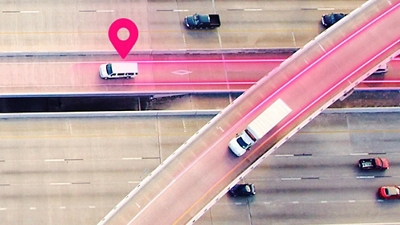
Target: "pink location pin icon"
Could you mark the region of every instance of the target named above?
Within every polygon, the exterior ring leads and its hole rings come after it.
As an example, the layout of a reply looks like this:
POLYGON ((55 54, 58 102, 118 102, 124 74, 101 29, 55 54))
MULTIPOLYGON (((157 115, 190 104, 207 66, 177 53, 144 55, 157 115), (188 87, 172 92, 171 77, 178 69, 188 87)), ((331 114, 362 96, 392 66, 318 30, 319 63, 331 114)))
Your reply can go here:
POLYGON ((111 24, 111 25, 108 32, 109 39, 112 44, 119 54, 123 59, 127 56, 136 42, 138 38, 139 34, 138 28, 134 22, 126 18, 121 18, 116 20, 111 24), (125 40, 121 40, 118 36, 118 31, 122 28, 126 28, 129 32, 129 37, 125 40))

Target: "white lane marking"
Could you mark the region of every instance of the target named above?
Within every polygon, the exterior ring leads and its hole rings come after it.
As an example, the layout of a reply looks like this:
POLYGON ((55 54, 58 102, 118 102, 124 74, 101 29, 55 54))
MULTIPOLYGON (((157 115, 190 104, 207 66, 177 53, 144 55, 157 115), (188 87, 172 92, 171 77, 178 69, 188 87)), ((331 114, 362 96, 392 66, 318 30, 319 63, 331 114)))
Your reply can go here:
POLYGON ((358 176, 355 178, 360 179, 372 179, 376 177, 374 176, 358 176))
POLYGON ((62 209, 66 209, 66 206, 61 206, 58 208, 62 209))
POLYGON ((224 132, 224 129, 222 127, 218 126, 217 129, 222 130, 220 131, 224 132))
POLYGON ((281 180, 289 181, 294 180, 301 180, 301 178, 281 178, 281 180))
POLYGON ((355 156, 364 155, 368 155, 368 153, 352 153, 349 155, 355 156))
POLYGON ((336 9, 334 8, 327 8, 321 7, 323 8, 317 8, 317 10, 319 10, 323 11, 324 10, 333 11, 336 9))
POLYGON ((275 155, 275 157, 292 157, 295 155, 293 154, 284 154, 280 155, 275 155))
POLYGON ((45 162, 55 162, 66 161, 64 159, 45 159, 45 162))
POLYGON ((71 183, 50 183, 50 185, 71 185, 71 183))
POLYGON ((122 160, 140 160, 143 158, 139 157, 133 157, 129 158, 122 158, 122 160))
POLYGON ((72 124, 69 120, 66 124, 68 130, 71 135, 72 133, 72 124))
POLYGON ((353 200, 348 200, 349 203, 355 203, 357 201, 353 200))
POLYGON ((190 10, 187 9, 174 9, 173 12, 186 12, 190 10))
POLYGON ((246 9, 245 7, 244 11, 262 11, 262 9, 258 8, 250 8, 246 9))
POLYGON ((182 120, 183 132, 186 133, 187 131, 185 121, 183 118, 182 120))
POLYGON ((0 211, 3 211, 7 209, 8 208, 0 208, 0 211))
POLYGON ((89 206, 90 209, 95 209, 97 207, 93 206, 89 206))
POLYGON ((328 203, 328 201, 320 201, 320 203, 324 203, 322 204, 328 203))
POLYGON ((294 32, 292 32, 292 40, 295 47, 296 45, 296 41, 294 32))
POLYGON ((115 11, 113 10, 79 10, 79 12, 84 13, 112 13, 115 11))
POLYGON ((28 209, 32 210, 36 210, 36 207, 31 207, 28 209))
POLYGON ((299 201, 292 201, 293 204, 299 204, 299 201))
POLYGON ((128 181, 128 184, 136 184, 140 183, 140 181, 128 181))

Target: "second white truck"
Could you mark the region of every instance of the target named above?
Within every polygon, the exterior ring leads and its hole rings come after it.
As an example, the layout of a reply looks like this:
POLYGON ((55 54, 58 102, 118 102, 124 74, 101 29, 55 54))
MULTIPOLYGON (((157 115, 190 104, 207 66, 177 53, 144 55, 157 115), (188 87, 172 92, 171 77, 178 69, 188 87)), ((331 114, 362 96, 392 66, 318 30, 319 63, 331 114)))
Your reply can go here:
POLYGON ((229 147, 232 152, 237 156, 242 156, 255 142, 261 138, 266 134, 290 113, 292 110, 282 99, 278 99, 269 107, 250 123, 245 130, 240 133, 236 135, 236 137, 229 142, 229 147))

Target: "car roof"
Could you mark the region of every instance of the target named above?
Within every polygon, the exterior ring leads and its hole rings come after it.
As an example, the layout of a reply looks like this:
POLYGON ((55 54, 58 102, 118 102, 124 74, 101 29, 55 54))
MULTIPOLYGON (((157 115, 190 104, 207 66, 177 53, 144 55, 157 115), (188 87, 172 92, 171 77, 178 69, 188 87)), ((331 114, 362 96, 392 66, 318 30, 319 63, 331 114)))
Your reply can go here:
POLYGON ((400 194, 399 192, 399 188, 394 186, 389 186, 387 187, 386 187, 388 195, 391 196, 398 195, 400 194))
POLYGON ((131 72, 135 73, 139 70, 138 69, 137 63, 111 63, 112 67, 112 71, 117 73, 121 72, 124 73, 131 72))

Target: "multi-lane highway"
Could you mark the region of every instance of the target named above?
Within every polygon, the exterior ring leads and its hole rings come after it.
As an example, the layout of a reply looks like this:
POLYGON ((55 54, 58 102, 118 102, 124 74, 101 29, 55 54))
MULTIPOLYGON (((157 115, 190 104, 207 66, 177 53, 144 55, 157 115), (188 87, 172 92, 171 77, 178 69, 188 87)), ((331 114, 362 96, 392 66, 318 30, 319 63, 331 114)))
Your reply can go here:
POLYGON ((0 17, 0 21, 8 21, 2 23, 0 52, 4 55, 26 54, 24 53, 42 54, 62 52, 66 54, 72 52, 79 54, 87 52, 96 53, 104 51, 115 52, 108 38, 107 32, 110 25, 116 19, 125 17, 130 19, 136 23, 139 29, 139 38, 132 51, 166 51, 202 49, 215 50, 221 49, 286 48, 296 48, 301 47, 324 30, 320 25, 321 15, 335 11, 347 13, 360 6, 365 0, 338 1, 312 0, 303 1, 295 0, 273 0, 266 2, 262 0, 240 1, 242 0, 226 1, 195 0, 191 1, 180 0, 176 1, 151 1, 143 0, 137 1, 105 2, 79 2, 72 0, 46 0, 32 3, 13 1, 3 2, 0 17), (186 30, 183 26, 183 19, 186 15, 196 13, 211 13, 216 12, 221 14, 222 27, 210 32, 186 30))
MULTIPOLYGON (((64 1, 44 1, 40 3, 12 2, 2 3, 1 55, 41 55, 50 53, 56 57, 24 59, 20 58, 1 58, 2 75, 1 88, 2 96, 40 95, 53 93, 119 93, 126 90, 132 91, 132 80, 104 81, 99 79, 97 72, 100 62, 119 61, 118 57, 91 59, 87 55, 114 51, 107 37, 107 30, 111 22, 120 17, 129 17, 139 25, 140 37, 133 51, 180 51, 198 49, 209 50, 281 47, 292 48, 301 47, 323 30, 319 24, 321 15, 332 11, 349 12, 366 1, 276 1, 231 1, 227 2, 201 1, 150 2, 144 1, 111 3, 64 1), (210 32, 184 30, 181 22, 184 16, 195 12, 218 12, 223 19, 221 28, 210 32), (72 59, 68 57, 71 52, 85 57, 72 59)), ((0 203, 0 220, 5 224, 95 224, 140 181, 189 137, 211 118, 205 117, 195 119, 186 117, 128 118, 74 119, 66 117, 59 119, 4 119, 0 124, 2 153, 0 157, 1 186, 0 203)), ((238 223, 267 224, 271 222, 278 224, 342 223, 395 222, 396 204, 376 201, 370 194, 382 181, 395 183, 398 160, 392 142, 397 146, 397 129, 385 129, 395 122, 386 123, 391 116, 371 114, 365 122, 354 122, 347 116, 334 119, 351 127, 378 121, 373 129, 362 127, 354 132, 349 131, 347 126, 338 131, 333 125, 333 131, 323 122, 316 127, 324 126, 325 130, 312 131, 283 146, 284 154, 273 157, 245 179, 257 184, 258 194, 253 200, 222 198, 198 223, 212 224, 238 223), (393 177, 374 179, 358 179, 352 175, 359 175, 351 164, 359 157, 350 154, 363 152, 360 147, 345 149, 358 141, 369 146, 384 151, 389 148, 387 156, 393 158, 394 166, 386 173, 393 177), (361 140, 349 138, 349 144, 343 147, 344 154, 335 155, 338 149, 326 150, 334 146, 332 136, 336 132, 353 138, 355 133, 362 135, 361 140), (332 177, 338 172, 336 165, 343 166, 344 182, 346 186, 340 186, 332 177), (302 143, 308 143, 298 151, 307 153, 305 157, 291 157, 302 143), (342 159, 326 169, 325 164, 338 158, 342 159), (307 149, 328 153, 308 155, 307 149), (336 201, 332 201, 339 191, 345 194, 336 201), (347 169, 351 169, 350 175, 345 177, 347 169), (370 133, 383 135, 374 138, 370 133), (286 173, 297 175, 289 178, 286 173), (279 181, 270 187, 271 181, 279 181), (315 173, 316 168, 320 169, 321 173, 315 173), (366 189, 359 190, 364 183, 366 189)), ((164 78, 178 77, 191 84, 204 82, 204 74, 216 74, 218 79, 225 79, 224 73, 234 80, 236 88, 247 89, 242 79, 244 75, 256 81, 255 75, 263 76, 273 68, 270 64, 247 62, 252 65, 247 68, 224 61, 221 67, 205 65, 192 67, 181 61, 174 65, 144 65, 143 74, 152 74, 138 81, 153 82, 153 77, 164 78), (189 74, 172 73, 178 71, 189 74)), ((398 79, 398 65, 391 63, 386 78, 398 79)), ((158 61, 157 57, 134 56, 128 60, 158 61)), ((168 84, 166 89, 178 89, 168 84)), ((369 83, 366 87, 378 85, 369 83)))
MULTIPOLYGON (((61 118, 39 118, 3 119, 0 125, 2 153, 0 160, 0 182, 1 186, 0 219, 3 224, 95 224, 133 188, 180 145, 213 117, 211 116, 161 116, 129 117, 71 118, 67 116, 61 118)), ((400 130, 399 113, 354 113, 349 114, 322 114, 304 128, 245 178, 245 182, 251 182, 256 185, 257 193, 253 198, 232 198, 224 195, 196 224, 288 224, 379 223, 383 224, 398 222, 397 212, 399 207, 396 201, 382 202, 376 199, 375 192, 380 185, 389 184, 398 184, 400 157, 398 151, 400 130), (357 170, 355 163, 361 157, 385 156, 391 161, 391 167, 386 173, 364 173, 357 170)), ((184 191, 191 193, 190 189, 184 191)))
MULTIPOLYGON (((56 95, 60 96, 109 95, 151 94, 170 93, 206 93, 229 92, 243 92, 281 63, 287 58, 288 54, 216 54, 214 55, 190 56, 175 55, 161 56, 130 56, 127 60, 138 62, 140 75, 133 79, 105 80, 101 79, 98 72, 100 64, 116 60, 116 58, 108 56, 84 57, 69 57, 59 58, 49 57, 19 58, 4 58, 0 64, 0 70, 4 72, 0 74, 1 84, 0 95, 5 96, 52 96, 56 95)), ((373 75, 359 85, 356 89, 369 90, 400 90, 400 58, 396 58, 388 64, 388 72, 383 75, 373 75)))
POLYGON ((399 33, 394 22, 398 16, 399 2, 393 3, 386 1, 371 1, 362 8, 339 22, 340 29, 331 29, 311 42, 248 90, 244 94, 186 142, 164 163, 153 172, 111 211, 100 223, 121 224, 159 224, 163 223, 174 224, 192 223, 220 198, 222 193, 242 176, 250 172, 257 163, 267 156, 314 117, 345 93, 349 92, 358 83, 376 70, 379 63, 384 62, 399 54, 399 33), (272 107, 278 100, 287 104, 291 113, 280 121, 276 121, 274 127, 256 143, 252 147, 252 151, 239 159, 233 159, 226 154, 227 143, 248 124, 263 111, 272 107), (171 206, 165 211, 167 204, 175 201, 181 199, 180 204, 171 206), (375 45, 368 45, 371 37, 376 37, 375 45), (159 217, 153 217, 154 213, 162 213, 159 217), (191 193, 182 192, 188 189, 192 189, 191 193), (351 55, 352 61, 344 60, 351 55))

